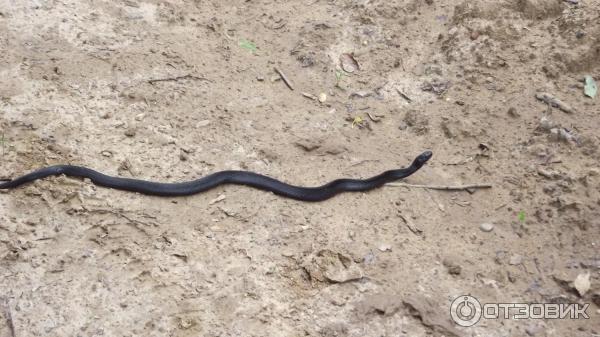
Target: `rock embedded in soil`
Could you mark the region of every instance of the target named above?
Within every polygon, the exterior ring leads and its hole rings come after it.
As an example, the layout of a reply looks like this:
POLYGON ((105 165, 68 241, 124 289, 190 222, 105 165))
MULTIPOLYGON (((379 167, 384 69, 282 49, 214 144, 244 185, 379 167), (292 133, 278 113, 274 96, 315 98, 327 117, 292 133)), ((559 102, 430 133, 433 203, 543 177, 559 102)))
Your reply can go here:
POLYGON ((494 228, 494 224, 490 223, 482 223, 480 226, 480 230, 484 232, 491 232, 494 228))

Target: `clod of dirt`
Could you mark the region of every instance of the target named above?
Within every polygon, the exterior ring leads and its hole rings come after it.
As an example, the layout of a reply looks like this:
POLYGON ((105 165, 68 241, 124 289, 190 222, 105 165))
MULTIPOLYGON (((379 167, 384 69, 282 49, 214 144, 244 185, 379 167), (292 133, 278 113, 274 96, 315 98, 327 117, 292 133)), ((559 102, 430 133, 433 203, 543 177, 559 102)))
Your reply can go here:
POLYGON ((557 98, 553 95, 549 93, 545 92, 538 92, 535 96, 537 99, 553 107, 557 108, 562 111, 566 113, 573 113, 575 112, 573 108, 571 106, 557 98))
POLYGON ((577 137, 568 130, 564 128, 554 128, 550 130, 550 139, 554 141, 571 142, 577 142, 577 137))
POLYGON ((308 152, 312 151, 321 147, 321 141, 316 139, 303 138, 293 143, 297 146, 308 152))
POLYGON ((132 166, 131 162, 127 159, 125 159, 125 160, 121 162, 118 168, 119 175, 120 174, 122 174, 124 172, 130 172, 131 174, 132 166))
POLYGON ((181 151, 179 155, 179 159, 182 161, 187 161, 189 158, 188 154, 186 152, 182 151, 181 151))
POLYGON ((344 144, 333 142, 335 141, 331 141, 326 143, 320 148, 318 152, 321 154, 337 155, 345 152, 349 150, 343 145, 344 144))
POLYGON ((420 134, 424 134, 428 133, 429 129, 428 124, 429 126, 429 121, 427 117, 415 110, 409 110, 406 114, 403 120, 406 124, 413 129, 415 133, 420 134))
POLYGON ((363 277, 363 273, 359 266, 354 263, 351 258, 338 252, 327 249, 323 249, 316 254, 308 257, 302 266, 312 279, 321 282, 342 283, 360 279, 363 277))
POLYGON ((542 19, 559 15, 563 9, 561 0, 518 0, 517 5, 517 10, 523 13, 527 18, 534 19, 542 19))
POLYGON ((437 306, 433 304, 431 300, 421 295, 412 295, 403 299, 403 303, 412 316, 419 318, 423 325, 433 330, 433 331, 443 335, 457 337, 463 335, 455 329, 453 325, 447 317, 450 316, 444 311, 440 310, 437 306))
POLYGON ((557 79, 559 78, 561 73, 558 67, 554 65, 548 64, 543 66, 542 65, 542 70, 549 79, 557 79))
POLYGON ((137 131, 136 128, 132 127, 131 127, 127 129, 126 129, 124 134, 128 137, 133 137, 135 136, 137 131))
POLYGON ((508 115, 514 118, 516 118, 520 117, 520 115, 516 109, 517 108, 511 107, 508 110, 508 115))
POLYGON ((543 131, 548 132, 550 140, 554 141, 573 142, 578 143, 578 137, 570 131, 562 127, 558 124, 553 121, 547 116, 542 116, 538 125, 537 129, 543 131))
POLYGON ((474 137, 482 133, 476 127, 472 121, 464 120, 460 120, 443 117, 440 125, 444 134, 448 138, 453 138, 461 136, 464 137, 474 137))
POLYGON ((433 93, 439 96, 443 95, 450 87, 450 83, 448 80, 436 79, 432 79, 434 80, 426 81, 421 85, 421 89, 424 91, 428 91, 433 93))
POLYGON ((402 304, 402 299, 399 295, 393 294, 382 293, 378 294, 367 295, 357 306, 357 311, 363 316, 371 313, 375 313, 383 315, 390 316, 394 314, 401 308, 402 304))
POLYGON ((442 265, 447 268, 448 273, 452 275, 460 275, 462 271, 462 267, 457 262, 455 257, 445 257, 442 261, 442 265))
POLYGON ((540 130, 547 131, 549 131, 557 126, 557 124, 550 119, 550 118, 546 116, 542 116, 540 120, 539 124, 537 128, 540 130))
POLYGON ((319 331, 319 335, 325 337, 330 337, 347 336, 348 334, 348 328, 346 323, 342 322, 337 322, 328 325, 324 327, 319 331))
POLYGON ((343 144, 338 142, 334 140, 324 140, 320 138, 313 139, 309 138, 302 138, 293 143, 298 147, 302 149, 307 152, 311 152, 315 151, 319 155, 329 154, 330 155, 337 155, 347 151, 347 148, 343 144))

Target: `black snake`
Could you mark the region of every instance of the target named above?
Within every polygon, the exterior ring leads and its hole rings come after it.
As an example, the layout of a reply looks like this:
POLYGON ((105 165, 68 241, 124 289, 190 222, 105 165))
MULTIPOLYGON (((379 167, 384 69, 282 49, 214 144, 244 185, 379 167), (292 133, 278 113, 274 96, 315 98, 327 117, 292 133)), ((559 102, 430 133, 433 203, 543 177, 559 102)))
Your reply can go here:
POLYGON ((12 180, 0 183, 0 189, 11 189, 33 181, 51 176, 64 174, 71 177, 88 178, 95 184, 100 186, 158 196, 184 196, 199 193, 210 189, 222 184, 233 184, 244 185, 275 193, 281 196, 303 201, 310 201, 314 202, 328 199, 339 193, 349 191, 367 191, 381 186, 387 183, 407 177, 419 170, 432 156, 432 151, 426 151, 416 157, 409 167, 400 169, 386 171, 378 175, 364 180, 356 179, 338 179, 318 187, 301 187, 288 184, 267 176, 247 171, 221 171, 193 181, 177 183, 161 183, 142 180, 109 176, 85 167, 66 165, 59 165, 42 168, 12 180))

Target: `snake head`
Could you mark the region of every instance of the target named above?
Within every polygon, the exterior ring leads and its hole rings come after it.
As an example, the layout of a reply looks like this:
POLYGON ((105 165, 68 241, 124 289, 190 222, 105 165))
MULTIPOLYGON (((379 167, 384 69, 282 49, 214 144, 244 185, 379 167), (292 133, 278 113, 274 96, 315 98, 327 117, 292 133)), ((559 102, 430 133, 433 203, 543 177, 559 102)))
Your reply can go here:
POLYGON ((417 157, 414 160, 412 165, 418 168, 422 167, 432 156, 434 154, 430 151, 425 151, 417 157))

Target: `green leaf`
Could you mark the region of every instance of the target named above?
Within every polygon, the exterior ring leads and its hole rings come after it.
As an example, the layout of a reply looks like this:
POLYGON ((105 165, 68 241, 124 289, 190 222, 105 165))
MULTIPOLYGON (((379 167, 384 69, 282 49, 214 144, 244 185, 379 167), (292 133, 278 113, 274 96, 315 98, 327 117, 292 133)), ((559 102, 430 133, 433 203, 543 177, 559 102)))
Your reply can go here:
POLYGON ((243 39, 241 39, 239 43, 239 46, 252 52, 256 52, 257 50, 257 48, 255 44, 251 41, 243 39))
POLYGON ((524 211, 520 211, 518 214, 518 219, 522 222, 526 221, 525 220, 525 213, 524 211))
POLYGON ((598 88, 596 83, 592 77, 588 75, 584 77, 586 78, 585 79, 584 94, 589 97, 593 98, 596 96, 598 88))

